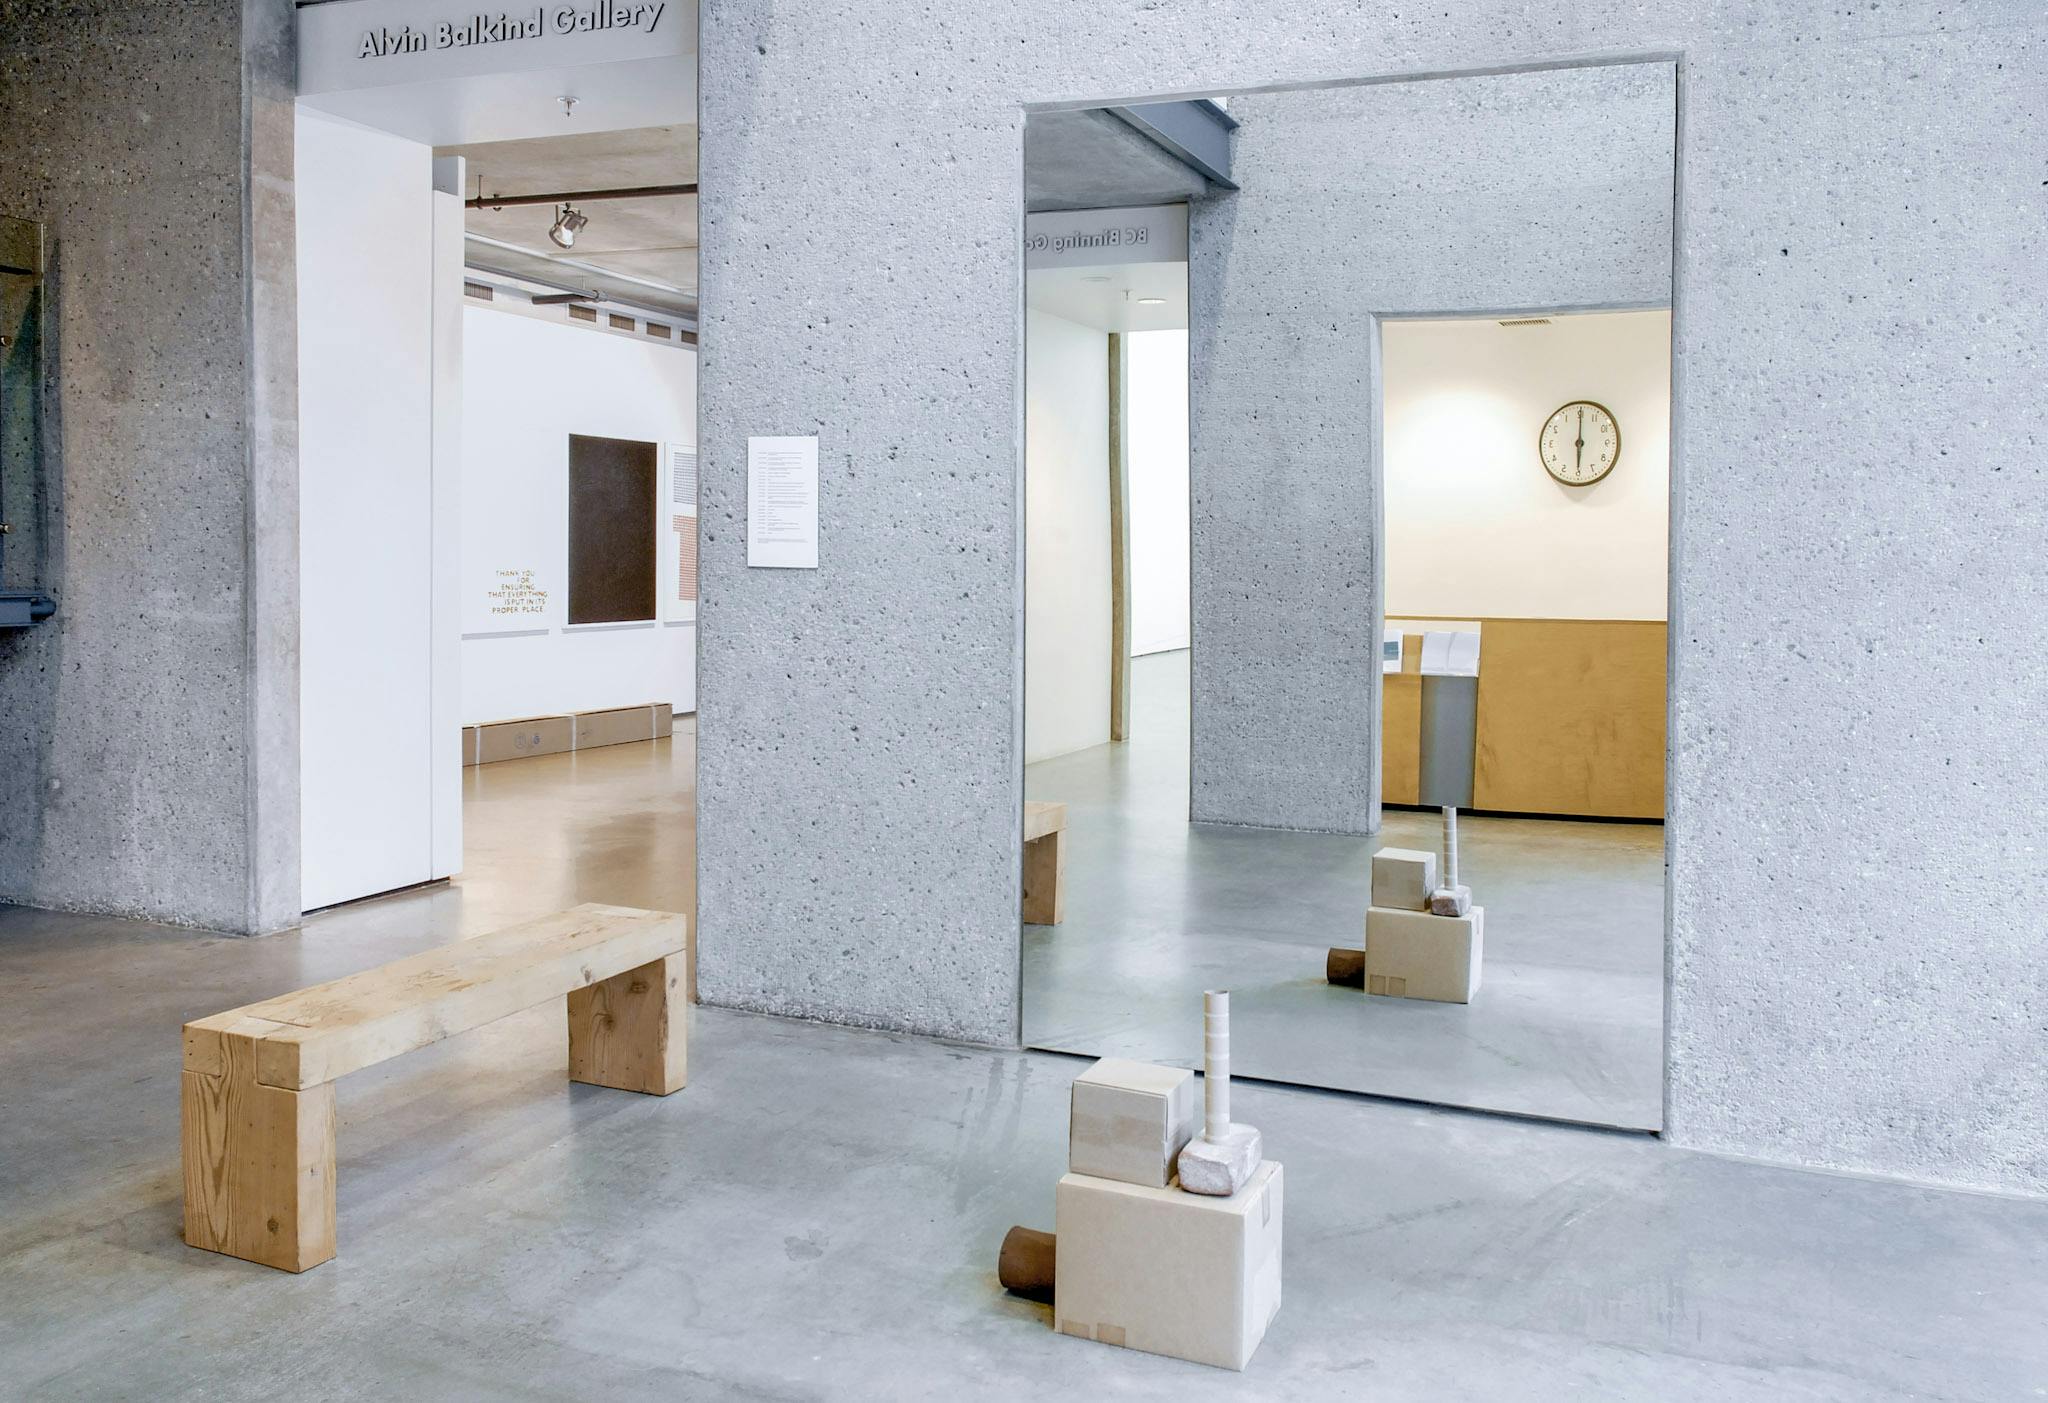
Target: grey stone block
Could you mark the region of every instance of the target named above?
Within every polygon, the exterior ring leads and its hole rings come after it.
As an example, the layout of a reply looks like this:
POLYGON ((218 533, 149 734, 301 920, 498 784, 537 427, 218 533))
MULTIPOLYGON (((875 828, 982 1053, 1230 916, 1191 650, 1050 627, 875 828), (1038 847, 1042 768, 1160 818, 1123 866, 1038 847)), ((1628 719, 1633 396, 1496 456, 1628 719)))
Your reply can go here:
POLYGON ((1196 1137, 1183 1148, 1178 1159, 1180 1186, 1187 1192, 1211 1196, 1229 1196, 1242 1188, 1263 1160, 1262 1138, 1257 1128, 1233 1123, 1221 1138, 1212 1140, 1205 1135, 1196 1137))

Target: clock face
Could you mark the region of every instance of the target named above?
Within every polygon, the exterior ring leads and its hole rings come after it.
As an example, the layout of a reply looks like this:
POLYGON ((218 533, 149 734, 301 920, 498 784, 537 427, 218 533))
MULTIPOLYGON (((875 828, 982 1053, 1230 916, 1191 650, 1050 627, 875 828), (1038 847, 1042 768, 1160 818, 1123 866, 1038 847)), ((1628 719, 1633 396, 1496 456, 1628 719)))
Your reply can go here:
POLYGON ((1611 413, 1601 404, 1580 399, 1563 405, 1546 420, 1539 437, 1539 454, 1548 473, 1559 482, 1569 486, 1588 486, 1601 480, 1615 467, 1621 448, 1619 427, 1611 413))

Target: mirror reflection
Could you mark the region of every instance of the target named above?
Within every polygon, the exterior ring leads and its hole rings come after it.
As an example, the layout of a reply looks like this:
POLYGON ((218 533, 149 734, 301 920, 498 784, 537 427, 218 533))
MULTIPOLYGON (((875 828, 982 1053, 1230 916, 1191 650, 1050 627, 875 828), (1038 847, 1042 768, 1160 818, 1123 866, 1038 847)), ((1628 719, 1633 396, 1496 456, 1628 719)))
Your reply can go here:
POLYGON ((1234 1070, 1246 1076, 1642 1130, 1661 1126, 1674 70, 1662 63, 1275 93, 1031 115, 1026 134, 1024 1041, 1032 1047, 1198 1068, 1201 991, 1232 990, 1234 1070))

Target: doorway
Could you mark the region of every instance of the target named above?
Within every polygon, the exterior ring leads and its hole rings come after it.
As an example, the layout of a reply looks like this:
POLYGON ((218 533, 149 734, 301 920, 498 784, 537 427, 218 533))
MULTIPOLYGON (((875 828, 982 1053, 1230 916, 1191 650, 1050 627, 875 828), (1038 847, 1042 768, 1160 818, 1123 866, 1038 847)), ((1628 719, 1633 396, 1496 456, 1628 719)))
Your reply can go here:
POLYGON ((301 103, 297 127, 300 180, 304 905, 309 911, 429 884, 423 899, 453 905, 470 933, 586 901, 694 912, 697 553, 696 390, 696 129, 694 120, 437 145, 417 131, 378 131, 301 103))
MULTIPOLYGON (((1034 1048, 1198 1066, 1200 992, 1233 989, 1233 1070, 1254 1077, 1640 1131, 1662 1126, 1664 664, 1668 584, 1670 315, 1676 72, 1668 62, 1228 95, 1231 168, 1188 197, 1191 599, 1187 739, 1147 791, 1143 737, 1054 757, 1027 746, 1026 800, 1066 804, 1069 876, 1058 922, 1023 927, 1023 1037, 1034 1048), (1585 400, 1627 441, 1620 465, 1568 482, 1544 468, 1539 443, 1556 411, 1585 400), (1570 383, 1536 414, 1520 401, 1552 393, 1506 373, 1517 356, 1570 383), (1434 342, 1480 326, 1504 340, 1494 351, 1434 342), (1590 340, 1634 328, 1617 361, 1592 357, 1590 340), (1461 819, 1456 874, 1444 836, 1446 805, 1461 819)), ((1026 413, 1026 586, 1053 564, 1036 546, 1033 417, 1026 413)), ((1044 691, 1026 610, 1026 732, 1044 691)))

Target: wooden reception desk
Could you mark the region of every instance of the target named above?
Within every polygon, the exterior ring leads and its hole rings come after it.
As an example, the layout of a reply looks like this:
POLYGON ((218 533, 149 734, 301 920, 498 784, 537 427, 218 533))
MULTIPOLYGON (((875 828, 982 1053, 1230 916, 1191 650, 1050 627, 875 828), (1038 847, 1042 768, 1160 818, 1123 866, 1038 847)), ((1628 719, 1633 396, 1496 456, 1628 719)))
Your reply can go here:
MULTIPOLYGON (((1648 819, 1664 818, 1667 696, 1667 627, 1664 622, 1481 618, 1472 807, 1497 812, 1648 819)), ((1419 633, 1404 637, 1403 671, 1383 674, 1382 801, 1394 805, 1419 803, 1422 715, 1419 633)), ((1429 621, 1400 618, 1389 625, 1426 626, 1429 621)))

